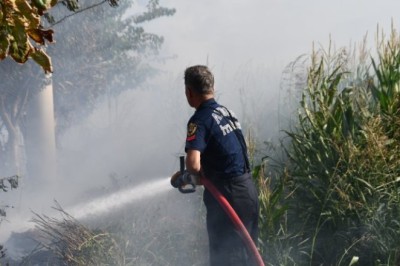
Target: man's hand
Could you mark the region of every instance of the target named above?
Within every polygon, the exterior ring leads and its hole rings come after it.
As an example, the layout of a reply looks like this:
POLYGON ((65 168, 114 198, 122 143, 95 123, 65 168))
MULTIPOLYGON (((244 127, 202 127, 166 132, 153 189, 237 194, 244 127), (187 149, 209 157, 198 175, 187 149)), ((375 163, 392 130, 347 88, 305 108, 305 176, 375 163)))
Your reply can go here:
POLYGON ((174 174, 171 178, 171 185, 176 188, 182 187, 190 183, 191 183, 191 177, 190 173, 186 170, 182 173, 179 171, 174 174))
POLYGON ((196 176, 190 173, 186 170, 182 173, 179 171, 174 174, 171 178, 171 185, 176 188, 182 187, 189 184, 196 185, 198 182, 198 178, 196 178, 196 176))
POLYGON ((179 186, 180 181, 177 180, 181 177, 181 173, 182 172, 178 171, 174 174, 173 174, 170 180, 171 185, 175 188, 178 188, 179 186))

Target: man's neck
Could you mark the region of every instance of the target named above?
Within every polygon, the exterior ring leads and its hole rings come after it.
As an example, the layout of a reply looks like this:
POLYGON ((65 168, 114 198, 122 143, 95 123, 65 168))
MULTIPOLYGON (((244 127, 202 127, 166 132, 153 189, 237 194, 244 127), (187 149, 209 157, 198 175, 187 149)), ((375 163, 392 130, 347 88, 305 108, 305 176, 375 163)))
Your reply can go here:
POLYGON ((212 94, 208 94, 203 96, 199 99, 199 100, 195 107, 195 109, 197 109, 205 102, 209 100, 214 98, 214 95, 212 94))

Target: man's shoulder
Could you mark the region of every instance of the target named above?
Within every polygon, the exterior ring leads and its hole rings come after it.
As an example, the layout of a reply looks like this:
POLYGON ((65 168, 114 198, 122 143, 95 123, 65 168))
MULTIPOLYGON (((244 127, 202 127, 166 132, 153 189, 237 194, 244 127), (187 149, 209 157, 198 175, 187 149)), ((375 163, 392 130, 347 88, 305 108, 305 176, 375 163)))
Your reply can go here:
POLYGON ((213 111, 214 109, 210 106, 208 107, 203 108, 196 110, 197 111, 193 114, 192 118, 194 118, 207 119, 213 111))
POLYGON ((197 110, 188 121, 188 125, 191 124, 196 124, 197 126, 209 128, 211 126, 212 122, 212 115, 213 109, 208 108, 204 108, 206 109, 197 110))

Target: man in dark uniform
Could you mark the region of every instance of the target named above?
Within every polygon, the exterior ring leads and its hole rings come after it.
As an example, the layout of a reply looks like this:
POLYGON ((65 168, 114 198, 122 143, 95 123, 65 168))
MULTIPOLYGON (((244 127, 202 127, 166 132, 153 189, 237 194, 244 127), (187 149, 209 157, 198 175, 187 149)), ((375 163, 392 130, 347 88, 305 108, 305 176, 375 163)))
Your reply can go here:
MULTIPOLYGON (((236 212, 247 229, 254 242, 257 243, 258 233, 258 218, 259 208, 257 191, 251 178, 246 145, 239 123, 233 112, 218 104, 214 98, 214 77, 210 70, 205 66, 198 65, 190 67, 185 70, 185 92, 189 105, 197 110, 190 119, 187 126, 187 135, 185 149, 187 154, 186 161, 186 168, 189 173, 209 179, 226 198, 236 212)), ((253 265, 254 263, 247 253, 244 243, 234 228, 232 223, 227 215, 209 191, 205 189, 203 198, 207 212, 207 228, 209 240, 210 266, 234 266, 253 265)), ((179 172, 172 177, 171 181, 181 176, 179 172)))

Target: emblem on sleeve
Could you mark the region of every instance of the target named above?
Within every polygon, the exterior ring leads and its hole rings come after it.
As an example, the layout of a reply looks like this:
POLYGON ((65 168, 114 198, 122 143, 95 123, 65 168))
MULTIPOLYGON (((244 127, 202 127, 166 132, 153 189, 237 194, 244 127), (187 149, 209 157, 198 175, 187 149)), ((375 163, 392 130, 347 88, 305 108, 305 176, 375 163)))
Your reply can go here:
POLYGON ((195 138, 195 134, 197 129, 197 125, 194 123, 189 123, 187 133, 188 141, 190 138, 190 140, 195 138))

